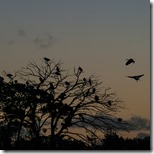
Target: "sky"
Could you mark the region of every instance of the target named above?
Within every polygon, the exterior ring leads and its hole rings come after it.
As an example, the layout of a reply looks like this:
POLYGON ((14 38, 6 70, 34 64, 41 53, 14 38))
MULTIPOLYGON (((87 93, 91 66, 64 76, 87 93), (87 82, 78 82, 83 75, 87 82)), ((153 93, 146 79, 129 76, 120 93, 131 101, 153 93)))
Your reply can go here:
MULTIPOLYGON (((97 76, 103 81, 103 85, 107 87, 111 87, 112 91, 116 92, 118 97, 123 101, 128 109, 123 111, 120 113, 123 118, 130 120, 134 117, 144 123, 150 121, 150 39, 150 1, 144 0, 64 0, 44 0, 15 0, 11 1, 7 0, 2 0, 0 3, 0 18, 1 22, 0 27, 0 71, 5 70, 10 73, 25 65, 31 60, 40 61, 44 56, 51 59, 53 58, 57 61, 62 60, 66 69, 73 69, 74 66, 81 66, 86 74, 90 75, 94 73, 97 76), (139 82, 126 77, 130 75, 138 75, 143 73, 144 75, 139 82), (127 58, 132 58, 135 60, 135 64, 127 66, 125 64, 127 58)), ((144 128, 140 131, 147 131, 144 128)))

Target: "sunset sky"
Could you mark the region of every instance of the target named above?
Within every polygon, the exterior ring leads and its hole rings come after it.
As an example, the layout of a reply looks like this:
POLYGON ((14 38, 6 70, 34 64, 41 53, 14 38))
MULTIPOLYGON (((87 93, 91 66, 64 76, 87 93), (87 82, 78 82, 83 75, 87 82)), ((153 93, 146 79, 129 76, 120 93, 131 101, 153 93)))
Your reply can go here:
MULTIPOLYGON (((126 106, 128 109, 124 111, 121 111, 120 115, 127 120, 131 120, 132 117, 136 117, 135 123, 144 126, 147 124, 150 119, 150 1, 146 0, 43 0, 15 0, 11 1, 7 0, 2 0, 0 4, 0 71, 5 70, 10 73, 25 65, 30 61, 34 60, 40 62, 42 57, 54 58, 57 62, 61 59, 64 63, 64 67, 68 69, 73 69, 74 66, 81 66, 84 70, 85 74, 91 75, 93 73, 101 79, 105 87, 111 87, 112 91, 116 92, 118 97, 124 101, 126 106), (133 79, 125 77, 131 75, 138 75, 141 74, 145 74, 138 83, 133 79), (126 59, 133 58, 135 63, 128 66, 125 66, 126 59)), ((144 132, 148 133, 148 127, 142 128, 137 133, 144 132)))

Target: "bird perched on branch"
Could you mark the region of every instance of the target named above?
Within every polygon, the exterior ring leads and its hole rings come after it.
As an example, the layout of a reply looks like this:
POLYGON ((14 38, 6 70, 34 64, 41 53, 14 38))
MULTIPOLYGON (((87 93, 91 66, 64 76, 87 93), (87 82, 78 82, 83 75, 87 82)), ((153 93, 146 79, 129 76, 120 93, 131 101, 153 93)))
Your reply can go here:
POLYGON ((65 84, 68 86, 70 86, 70 83, 67 81, 65 81, 65 84))
POLYGON ((50 89, 54 89, 53 83, 51 82, 48 84, 50 85, 50 89))
POLYGON ((83 81, 86 82, 87 81, 86 78, 83 78, 83 81))
POLYGON ((3 82, 4 80, 4 78, 0 76, 0 81, 3 82))
POLYGON ((107 102, 110 107, 112 104, 112 102, 110 100, 107 102))
POLYGON ((39 78, 39 79, 42 84, 43 80, 40 76, 39 78))
POLYGON ((95 87, 94 89, 93 87, 92 93, 94 94, 96 91, 95 87))
POLYGON ((92 84, 92 82, 90 78, 89 81, 90 87, 92 84))
POLYGON ((125 76, 131 78, 137 81, 138 83, 138 79, 139 81, 141 77, 145 75, 144 74, 133 76, 125 76))
POLYGON ((26 86, 30 85, 29 84, 28 80, 27 82, 26 80, 26 86))
POLYGON ((48 62, 51 60, 48 58, 44 57, 44 59, 47 63, 48 62))
POLYGON ((54 73, 58 76, 62 74, 60 72, 56 72, 54 73))
POLYGON ((61 75, 59 67, 57 65, 55 74, 57 75, 61 75))
POLYGON ((14 80, 14 83, 17 84, 19 82, 16 80, 14 80))
POLYGON ((79 66, 78 70, 81 72, 83 72, 83 69, 79 66))
POLYGON ((99 98, 96 94, 95 99, 96 100, 94 101, 99 102, 99 98))
POLYGON ((86 98, 89 94, 89 90, 90 92, 89 88, 86 93, 86 98))
POLYGON ((127 65, 128 65, 132 63, 136 63, 135 62, 132 58, 128 59, 125 59, 128 61, 124 64, 127 65))
POLYGON ((122 120, 122 118, 118 118, 118 122, 121 122, 122 120))
POLYGON ((13 75, 9 73, 8 75, 7 73, 7 77, 12 78, 13 76, 13 75))
POLYGON ((57 73, 58 72, 60 72, 60 70, 58 66, 56 68, 57 73))
POLYGON ((83 123, 85 120, 82 114, 80 112, 79 116, 81 119, 83 123))

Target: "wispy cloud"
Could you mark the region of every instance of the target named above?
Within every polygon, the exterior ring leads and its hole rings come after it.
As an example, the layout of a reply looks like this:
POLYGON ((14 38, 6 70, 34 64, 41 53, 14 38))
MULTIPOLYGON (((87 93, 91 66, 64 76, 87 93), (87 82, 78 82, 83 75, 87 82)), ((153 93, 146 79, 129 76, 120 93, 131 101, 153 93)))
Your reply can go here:
POLYGON ((27 45, 33 44, 34 45, 38 48, 43 49, 47 49, 51 47, 53 43, 54 38, 53 37, 49 32, 45 33, 43 33, 40 35, 35 34, 33 38, 27 35, 26 31, 24 30, 26 29, 22 29, 22 28, 18 30, 15 33, 14 37, 11 40, 11 36, 8 40, 7 37, 5 40, 4 37, 1 37, 0 40, 1 38, 0 43, 0 45, 4 45, 11 46, 15 44, 18 45, 19 42, 20 44, 22 40, 22 43, 25 43, 25 41, 27 45), (25 38, 27 39, 22 39, 25 38))
POLYGON ((8 42, 7 40, 7 45, 9 45, 9 46, 14 44, 16 41, 17 40, 9 40, 8 42))
POLYGON ((131 118, 127 120, 127 123, 129 123, 129 130, 150 130, 150 121, 148 119, 140 117, 141 116, 133 116, 135 117, 131 117, 131 118))
POLYGON ((81 122, 79 122, 78 125, 81 126, 88 127, 92 127, 92 125, 90 125, 91 122, 95 125, 100 128, 104 131, 106 131, 110 129, 117 131, 118 130, 127 130, 127 123, 124 121, 119 122, 117 117, 111 117, 106 115, 100 114, 94 116, 93 117, 89 116, 83 116, 84 120, 87 123, 81 122))
POLYGON ((150 134, 148 133, 141 132, 137 134, 137 138, 144 138, 150 136, 150 134))
POLYGON ((23 29, 19 29, 21 30, 18 30, 18 36, 21 37, 25 37, 26 35, 25 31, 23 29))
POLYGON ((33 41, 37 46, 37 47, 42 48, 50 48, 52 45, 53 39, 52 35, 51 35, 48 33, 47 33, 43 35, 35 38, 33 41))
MULTIPOLYGON (((89 123, 92 121, 103 130, 112 129, 116 131, 120 130, 135 131, 140 131, 144 130, 142 131, 150 130, 150 121, 148 119, 140 117, 141 116, 135 116, 128 119, 122 119, 122 121, 120 122, 118 122, 118 118, 114 117, 110 117, 102 114, 103 115, 97 115, 94 117, 86 116, 84 117, 86 122, 89 123)), ((81 126, 87 127, 91 127, 90 125, 82 123, 82 122, 77 123, 81 126)))

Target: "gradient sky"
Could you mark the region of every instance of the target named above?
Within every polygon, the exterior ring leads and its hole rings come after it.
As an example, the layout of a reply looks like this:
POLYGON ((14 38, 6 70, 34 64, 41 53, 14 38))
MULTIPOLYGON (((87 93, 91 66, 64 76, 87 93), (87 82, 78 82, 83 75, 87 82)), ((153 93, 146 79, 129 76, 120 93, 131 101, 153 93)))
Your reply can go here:
POLYGON ((30 61, 34 60, 38 61, 45 56, 58 61, 61 59, 64 63, 64 67, 71 69, 75 66, 80 66, 84 69, 85 73, 89 75, 93 73, 101 79, 105 87, 111 87, 113 91, 117 92, 118 97, 124 101, 128 110, 122 111, 121 114, 123 118, 129 118, 133 116, 136 116, 150 120, 150 1, 144 0, 62 0, 15 0, 11 1, 7 0, 2 0, 0 3, 0 18, 1 22, 0 27, 0 71, 4 70, 11 72, 18 69, 22 66, 24 66, 30 61), (145 74, 138 83, 134 80, 124 76, 128 75, 137 75, 140 74, 145 74), (125 66, 126 58, 132 58, 137 62, 129 66, 125 66))

